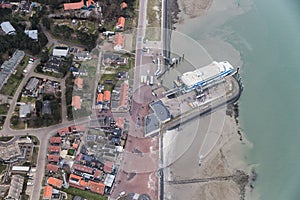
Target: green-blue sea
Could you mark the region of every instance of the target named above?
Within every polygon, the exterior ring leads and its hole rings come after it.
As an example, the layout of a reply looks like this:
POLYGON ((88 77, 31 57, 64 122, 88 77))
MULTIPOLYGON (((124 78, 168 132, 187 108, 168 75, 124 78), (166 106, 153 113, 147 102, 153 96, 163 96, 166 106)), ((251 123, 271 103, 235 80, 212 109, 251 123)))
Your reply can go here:
MULTIPOLYGON (((240 0, 238 5, 248 11, 242 14, 232 17, 220 26, 211 28, 210 32, 216 36, 221 33, 221 38, 232 45, 241 55, 241 60, 243 63, 241 67, 241 74, 244 85, 244 90, 240 101, 240 114, 239 119, 241 128, 244 132, 249 141, 253 144, 253 148, 245 152, 244 158, 246 163, 250 165, 255 164, 255 168, 258 173, 258 178, 256 182, 254 192, 259 194, 261 200, 300 200, 300 0, 251 0, 251 2, 240 0)), ((206 27, 199 27, 193 22, 193 31, 185 32, 195 40, 199 40, 204 38, 201 31, 206 27)), ((186 30, 191 30, 190 25, 186 25, 189 26, 186 30)))

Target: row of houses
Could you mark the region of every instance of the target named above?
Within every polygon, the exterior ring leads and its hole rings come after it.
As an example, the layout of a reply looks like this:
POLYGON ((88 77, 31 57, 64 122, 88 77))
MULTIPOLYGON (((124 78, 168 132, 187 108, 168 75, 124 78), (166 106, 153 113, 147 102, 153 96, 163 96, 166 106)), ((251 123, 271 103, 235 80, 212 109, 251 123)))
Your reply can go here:
POLYGON ((25 53, 24 51, 16 50, 12 56, 9 60, 4 62, 1 66, 0 77, 0 89, 2 88, 5 83, 6 83, 9 78, 14 72, 19 63, 21 62, 25 55, 25 53))

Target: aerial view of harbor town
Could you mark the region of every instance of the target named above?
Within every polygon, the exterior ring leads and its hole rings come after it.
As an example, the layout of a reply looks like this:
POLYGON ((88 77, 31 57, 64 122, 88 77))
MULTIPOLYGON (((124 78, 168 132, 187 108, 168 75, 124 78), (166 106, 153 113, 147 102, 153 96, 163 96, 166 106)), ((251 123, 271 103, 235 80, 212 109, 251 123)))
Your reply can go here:
POLYGON ((297 147, 300 137, 296 118, 300 118, 298 95, 299 56, 295 54, 300 46, 300 26, 296 24, 300 16, 295 10, 300 4, 296 2, 283 3, 275 0, 272 10, 269 5, 258 0, 54 0, 0 0, 0 200, 203 200, 299 200, 298 192, 300 159, 297 147))

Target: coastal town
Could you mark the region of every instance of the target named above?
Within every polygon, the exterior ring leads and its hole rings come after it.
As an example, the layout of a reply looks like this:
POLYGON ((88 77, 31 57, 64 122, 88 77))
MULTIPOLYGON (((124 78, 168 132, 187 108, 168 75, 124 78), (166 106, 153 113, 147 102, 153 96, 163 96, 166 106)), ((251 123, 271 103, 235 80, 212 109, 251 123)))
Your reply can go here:
MULTIPOLYGON (((27 1, 15 2, 0 0, 0 130, 0 199, 11 200, 57 200, 61 199, 76 200, 112 199, 127 200, 176 199, 170 192, 173 185, 211 181, 232 181, 242 200, 249 175, 242 171, 236 170, 225 175, 218 175, 209 179, 175 180, 169 167, 174 163, 170 159, 171 155, 172 137, 169 132, 177 131, 175 135, 181 131, 181 127, 205 115, 226 109, 225 118, 236 120, 236 103, 240 97, 243 89, 238 67, 225 60, 212 60, 208 63, 180 72, 179 67, 190 64, 184 53, 180 54, 170 53, 170 33, 176 20, 175 14, 168 9, 168 0, 150 0, 141 1, 135 0, 102 1, 84 0, 72 2, 50 1, 40 0, 36 2, 27 1)), ((204 168, 210 161, 209 154, 218 146, 223 137, 222 133, 199 132, 203 146, 199 156, 195 157, 195 166, 204 168)), ((179 5, 171 5, 175 11, 179 5)))

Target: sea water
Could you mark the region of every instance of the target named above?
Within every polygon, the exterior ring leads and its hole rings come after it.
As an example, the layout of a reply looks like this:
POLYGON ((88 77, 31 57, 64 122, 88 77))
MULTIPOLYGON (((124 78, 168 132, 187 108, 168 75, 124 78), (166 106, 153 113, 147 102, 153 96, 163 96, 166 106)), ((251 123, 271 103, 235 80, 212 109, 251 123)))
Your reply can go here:
MULTIPOLYGON (((300 0, 257 0, 247 1, 239 0, 234 6, 246 9, 245 13, 232 16, 224 23, 215 27, 209 23, 196 19, 179 26, 179 29, 197 41, 201 41, 216 60, 226 59, 231 60, 230 53, 224 48, 210 47, 211 43, 205 45, 205 41, 218 38, 230 44, 240 53, 242 64, 240 71, 244 86, 244 90, 240 101, 240 115, 239 119, 241 128, 254 147, 245 153, 244 160, 249 165, 254 165, 258 175, 253 192, 258 193, 261 200, 300 200, 300 194, 300 79, 300 0)), ((233 64, 239 64, 239 60, 234 60, 233 64)))

